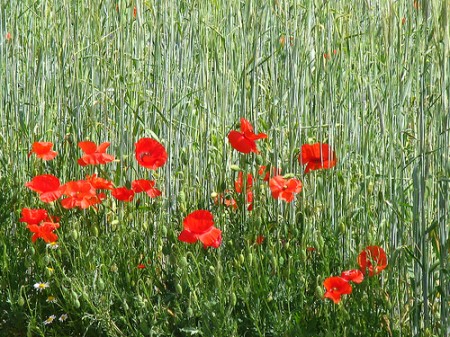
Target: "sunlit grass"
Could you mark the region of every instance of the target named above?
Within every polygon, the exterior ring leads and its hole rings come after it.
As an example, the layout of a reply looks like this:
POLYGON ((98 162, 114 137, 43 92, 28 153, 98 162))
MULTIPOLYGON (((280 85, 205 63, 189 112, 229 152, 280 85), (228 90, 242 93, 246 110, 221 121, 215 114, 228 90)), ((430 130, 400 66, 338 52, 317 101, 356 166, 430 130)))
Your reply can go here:
POLYGON ((7 336, 190 336, 448 336, 450 291, 449 272, 449 99, 450 95, 448 3, 437 1, 363 2, 359 3, 314 1, 292 2, 184 1, 92 1, 89 5, 66 1, 9 1, 0 7, 0 265, 0 331, 7 336), (128 205, 109 198, 97 210, 71 211, 41 203, 23 184, 38 174, 51 173, 65 181, 81 179, 95 171, 122 187, 137 178, 155 179, 164 196, 153 200, 143 195, 128 205), (215 204, 210 194, 233 190, 238 168, 256 175, 259 165, 271 165, 302 180, 303 190, 292 204, 272 200, 268 186, 256 177, 254 210, 247 212, 243 195, 235 195, 240 208, 236 211, 215 204), (357 287, 337 305, 323 298, 323 280, 344 270, 355 268, 357 254, 368 245, 384 246, 390 263, 384 272, 357 287), (223 233, 223 244, 216 250, 177 241, 185 215, 197 209, 209 209, 223 233), (62 217, 57 250, 47 248, 43 242, 31 243, 29 233, 18 220, 23 207, 44 207, 62 217), (335 150, 339 159, 337 167, 305 174, 296 157, 302 143, 328 142, 335 150), (134 143, 144 136, 158 139, 169 152, 168 164, 155 172, 139 167, 134 157, 134 143), (233 150, 226 138, 228 131, 238 129, 240 116, 250 120, 256 131, 267 133, 269 139, 257 141, 261 154, 242 155, 233 150), (80 167, 76 161, 81 155, 78 141, 112 142, 108 151, 119 160, 101 167, 80 167), (52 141, 59 156, 49 163, 27 156, 33 141, 52 141), (34 283, 49 282, 49 288, 37 293, 34 283), (266 237, 262 245, 254 244, 258 234, 266 237), (56 318, 49 324, 43 324, 53 314, 56 318), (50 295, 57 299, 56 303, 46 301, 50 295))

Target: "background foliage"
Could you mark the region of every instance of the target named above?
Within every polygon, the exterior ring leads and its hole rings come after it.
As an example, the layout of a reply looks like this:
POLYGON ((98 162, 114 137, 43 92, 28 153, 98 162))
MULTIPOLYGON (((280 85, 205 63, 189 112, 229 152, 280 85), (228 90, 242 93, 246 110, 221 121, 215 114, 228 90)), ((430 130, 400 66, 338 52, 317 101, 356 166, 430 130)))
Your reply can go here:
POLYGON ((3 1, 0 10, 0 267, 0 334, 11 336, 309 336, 449 336, 449 93, 449 4, 445 1, 234 1, 67 1, 3 1), (18 221, 22 207, 46 207, 23 185, 38 173, 53 173, 63 181, 81 179, 96 169, 78 167, 78 140, 111 141, 109 152, 121 160, 96 170, 120 186, 138 177, 155 178, 163 191, 162 198, 123 204, 110 200, 97 211, 65 211, 55 204, 50 211, 61 216, 60 248, 49 251, 41 241, 31 245, 29 234, 18 221), (254 211, 247 212, 243 203, 236 213, 214 204, 210 194, 232 188, 238 173, 229 168, 232 164, 254 173, 258 164, 270 164, 303 179, 304 189, 293 205, 274 201, 265 185, 256 187, 254 211), (389 258, 389 267, 377 277, 369 279, 338 305, 322 298, 324 278, 355 267, 358 251, 371 244, 384 246, 389 258), (176 241, 185 215, 198 208, 211 210, 225 239, 217 251, 176 241), (333 146, 340 161, 335 169, 304 174, 295 157, 302 143, 327 142, 333 146), (232 150, 225 137, 242 116, 270 138, 257 144, 262 154, 245 157, 232 150), (153 174, 137 166, 133 156, 134 143, 144 135, 160 139, 170 154, 167 165, 153 174), (53 141, 59 156, 47 164, 26 155, 33 141, 53 141), (70 316, 64 323, 42 324, 50 314, 70 316), (51 282, 48 292, 37 293, 32 284, 42 281, 51 282), (262 245, 253 244, 258 234, 267 237, 262 245), (57 304, 45 302, 48 294, 57 296, 57 304), (137 270, 138 263, 145 263, 148 268, 137 270))

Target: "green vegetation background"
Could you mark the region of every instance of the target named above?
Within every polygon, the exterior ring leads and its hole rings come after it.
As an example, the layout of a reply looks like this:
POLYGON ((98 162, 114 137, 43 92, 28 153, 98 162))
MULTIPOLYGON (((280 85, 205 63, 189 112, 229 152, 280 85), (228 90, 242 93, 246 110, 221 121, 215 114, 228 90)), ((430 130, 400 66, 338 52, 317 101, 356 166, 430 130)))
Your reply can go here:
POLYGON ((55 1, 2 1, 0 12, 0 336, 449 336, 449 175, 449 3, 445 1, 213 1, 55 1), (57 205, 43 205, 23 184, 39 173, 53 173, 63 181, 81 179, 96 169, 78 167, 78 140, 111 141, 109 152, 121 160, 96 170, 120 186, 138 178, 155 178, 164 196, 154 200, 147 198, 125 205, 109 200, 97 211, 64 211, 57 205), (255 210, 247 212, 243 203, 236 213, 214 204, 210 193, 232 189, 237 173, 229 167, 234 164, 254 173, 258 164, 270 164, 302 179, 305 188, 292 205, 272 200, 266 185, 256 186, 255 210), (323 298, 323 279, 355 267, 357 254, 367 245, 382 245, 389 256, 389 267, 378 276, 367 280, 337 305, 323 298), (184 215, 201 207, 212 211, 225 240, 218 250, 177 242, 184 215), (29 232, 18 221, 22 207, 46 207, 53 213, 62 215, 58 250, 48 250, 42 242, 31 244, 29 232), (319 141, 332 144, 340 161, 335 169, 304 174, 295 157, 301 144, 319 141), (134 143, 143 136, 159 138, 170 153, 166 166, 153 174, 138 167, 133 157, 134 143), (243 157, 231 149, 225 135, 237 126, 240 117, 245 117, 269 139, 257 142, 262 154, 243 157), (47 164, 27 156, 33 141, 53 141, 59 156, 47 164), (67 321, 42 324, 50 315, 68 314, 67 321), (35 282, 50 282, 50 287, 40 294, 32 287, 35 282), (261 246, 253 244, 260 233, 267 238, 261 246), (55 295, 58 303, 46 303, 47 295, 55 295), (145 263, 147 268, 139 271, 136 264, 145 263))

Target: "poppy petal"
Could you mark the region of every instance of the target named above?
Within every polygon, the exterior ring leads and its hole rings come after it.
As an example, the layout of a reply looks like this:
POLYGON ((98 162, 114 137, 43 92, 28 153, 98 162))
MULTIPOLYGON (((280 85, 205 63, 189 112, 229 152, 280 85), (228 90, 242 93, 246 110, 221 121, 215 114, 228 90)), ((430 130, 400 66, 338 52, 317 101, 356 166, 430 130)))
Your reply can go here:
POLYGON ((117 187, 119 188, 115 188, 111 191, 111 195, 118 200, 127 202, 131 202, 134 198, 135 192, 132 190, 130 190, 125 187, 117 187))
POLYGON ((33 209, 23 208, 21 213, 22 217, 18 220, 21 222, 24 222, 30 225, 34 225, 38 224, 46 219, 47 219, 48 215, 47 211, 44 209, 33 209))
POLYGON ((149 197, 154 198, 155 198, 161 195, 162 193, 159 189, 153 188, 151 188, 147 190, 146 193, 149 197))
POLYGON ((97 148, 96 144, 94 142, 90 141, 82 141, 78 143, 78 145, 85 154, 91 154, 95 152, 96 152, 97 148))
POLYGON ((228 135, 228 139, 232 147, 239 152, 247 154, 248 153, 257 151, 255 142, 248 139, 241 133, 237 132, 239 131, 232 130, 228 135))
POLYGON ((199 239, 203 244, 206 247, 211 247, 218 248, 220 245, 222 241, 222 235, 221 237, 222 232, 219 228, 212 227, 209 231, 203 234, 199 235, 199 239))
POLYGON ((213 217, 212 213, 206 210, 198 210, 191 213, 183 219, 183 223, 184 229, 196 234, 202 234, 208 232, 212 228, 214 224, 213 217))
POLYGON ((110 142, 105 142, 101 143, 96 149, 96 152, 103 153, 105 153, 107 149, 110 145, 110 142))
POLYGON ((341 277, 348 281, 351 281, 355 283, 360 283, 363 281, 364 277, 363 273, 359 270, 358 269, 354 269, 352 270, 344 271, 341 273, 341 277))
POLYGON ((135 193, 139 193, 144 192, 152 188, 155 184, 155 182, 150 180, 144 179, 140 179, 132 181, 131 186, 135 193))
POLYGON ((187 230, 183 230, 178 237, 178 240, 183 242, 190 243, 194 243, 198 240, 198 236, 194 234, 187 230))

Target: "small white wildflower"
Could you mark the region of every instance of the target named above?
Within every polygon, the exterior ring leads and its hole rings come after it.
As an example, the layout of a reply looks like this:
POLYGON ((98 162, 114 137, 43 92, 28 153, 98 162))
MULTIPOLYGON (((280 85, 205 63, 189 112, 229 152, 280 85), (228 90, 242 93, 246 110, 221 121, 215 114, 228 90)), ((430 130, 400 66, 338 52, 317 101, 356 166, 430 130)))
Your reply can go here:
POLYGON ((58 248, 60 246, 56 243, 58 242, 50 242, 52 243, 48 243, 46 246, 47 248, 52 249, 54 250, 58 248))
POLYGON ((48 325, 52 323, 56 317, 55 315, 53 315, 49 316, 44 322, 44 325, 48 325))
POLYGON ((57 302, 56 297, 52 296, 48 296, 46 302, 51 303, 55 303, 57 302))
POLYGON ((61 322, 65 322, 63 321, 67 320, 68 316, 67 314, 63 314, 59 317, 59 321, 61 322))
POLYGON ((41 291, 44 289, 48 288, 49 287, 49 283, 47 282, 44 283, 40 282, 39 283, 35 283, 34 286, 35 289, 40 292, 41 291))

